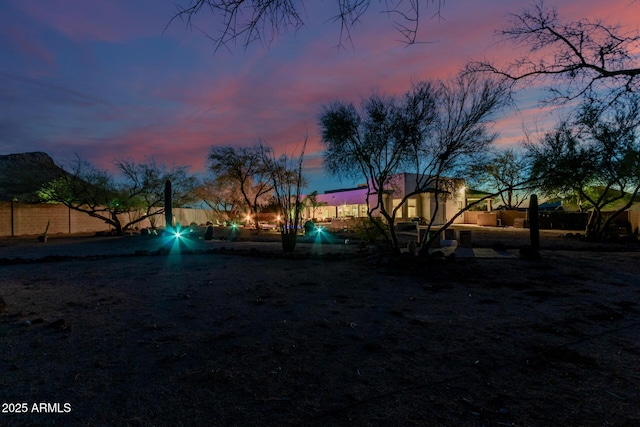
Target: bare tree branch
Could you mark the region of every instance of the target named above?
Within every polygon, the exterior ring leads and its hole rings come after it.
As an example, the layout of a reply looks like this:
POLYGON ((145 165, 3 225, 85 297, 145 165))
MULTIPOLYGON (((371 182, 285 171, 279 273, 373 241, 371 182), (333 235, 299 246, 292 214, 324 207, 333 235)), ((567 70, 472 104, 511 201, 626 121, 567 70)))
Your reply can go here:
MULTIPOLYGON (((206 34, 214 43, 215 51, 222 47, 227 47, 229 43, 240 41, 245 48, 252 43, 258 41, 268 46, 277 36, 290 30, 297 31, 306 25, 307 13, 304 0, 189 0, 189 6, 176 5, 176 10, 165 29, 178 19, 184 22, 188 28, 196 28, 206 34), (194 24, 195 17, 208 12, 220 26, 214 36, 194 24)), ((435 4, 436 10, 434 16, 438 17, 446 0, 385 0, 383 13, 397 18, 393 24, 407 44, 417 43, 417 35, 421 18, 421 4, 435 4)), ((347 42, 353 44, 351 31, 370 9, 371 0, 334 0, 338 12, 329 20, 340 24, 338 47, 347 42)))
POLYGON ((591 99, 609 99, 605 103, 625 92, 638 90, 640 73, 638 53, 640 46, 640 33, 636 31, 627 32, 619 25, 610 25, 598 20, 584 19, 566 22, 560 19, 556 9, 546 7, 541 0, 536 2, 532 8, 523 10, 520 14, 511 15, 511 26, 497 33, 501 38, 525 49, 525 54, 505 66, 496 65, 489 61, 478 61, 470 63, 467 67, 467 72, 487 72, 499 75, 509 81, 515 86, 527 85, 538 79, 547 83, 550 95, 548 102, 561 103, 583 97, 591 99))

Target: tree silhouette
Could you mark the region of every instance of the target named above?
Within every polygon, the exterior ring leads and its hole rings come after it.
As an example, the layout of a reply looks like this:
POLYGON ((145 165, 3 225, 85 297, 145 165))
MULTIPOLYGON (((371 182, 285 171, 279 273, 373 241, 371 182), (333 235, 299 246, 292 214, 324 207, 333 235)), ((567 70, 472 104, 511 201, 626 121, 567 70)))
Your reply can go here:
MULTIPOLYGON (((264 160, 264 152, 265 148, 260 145, 251 147, 215 146, 211 148, 209 159, 209 166, 215 180, 222 177, 237 183, 243 199, 250 211, 250 215, 253 219, 261 206, 267 204, 267 198, 272 192, 273 188, 267 166, 264 160)), ((259 224, 256 219, 256 228, 259 232, 259 224)))
POLYGON ((585 104, 575 118, 561 122, 554 131, 548 132, 539 144, 528 143, 534 177, 538 179, 541 187, 547 194, 564 196, 576 194, 583 203, 587 203, 592 210, 585 232, 588 238, 598 240, 605 236, 613 220, 617 215, 630 207, 640 190, 640 143, 638 139, 638 130, 640 126, 640 99, 636 94, 616 101, 605 115, 590 104, 585 104), (605 209, 610 209, 614 212, 607 213, 605 209), (615 204, 622 201, 621 206, 615 204))
POLYGON ((42 201, 61 203, 70 208, 100 219, 113 227, 116 234, 121 234, 145 219, 153 220, 156 216, 164 214, 165 183, 168 179, 172 182, 173 194, 172 201, 177 206, 183 206, 194 200, 193 190, 197 184, 196 178, 187 172, 187 166, 168 168, 151 160, 146 163, 136 163, 129 161, 116 161, 116 167, 121 176, 116 176, 105 170, 98 169, 86 161, 78 157, 68 173, 49 182, 40 189, 39 196, 42 201))
POLYGON ((596 19, 582 19, 575 21, 562 21, 555 8, 546 8, 543 1, 537 1, 531 8, 525 9, 519 14, 511 14, 511 26, 498 32, 502 39, 513 43, 517 48, 524 47, 526 53, 505 65, 496 65, 489 61, 477 61, 467 64, 467 72, 487 72, 496 74, 505 78, 515 86, 524 87, 540 80, 547 84, 550 96, 546 101, 554 103, 562 103, 583 97, 593 102, 598 101, 603 109, 623 93, 638 90, 640 85, 640 71, 637 53, 640 48, 640 34, 637 30, 629 31, 618 25, 611 25, 596 19))
MULTIPOLYGON (((195 27, 193 22, 195 17, 208 12, 221 27, 218 35, 212 35, 205 31, 214 44, 216 52, 220 47, 228 47, 228 43, 240 41, 246 47, 253 42, 258 41, 267 45, 279 35, 289 30, 298 31, 306 25, 307 13, 304 0, 191 0, 186 8, 177 4, 176 11, 168 25, 177 20, 182 20, 190 27, 195 27)), ((407 44, 415 43, 420 22, 428 5, 433 3, 436 10, 430 14, 438 16, 445 0, 395 0, 382 2, 381 11, 394 18, 393 25, 407 44)), ((351 31, 373 7, 371 0, 334 0, 332 21, 340 23, 339 42, 340 47, 346 42, 352 43, 351 31)))
MULTIPOLYGON (((497 136, 488 129, 493 115, 504 105, 506 89, 491 79, 480 79, 472 75, 461 75, 448 81, 417 83, 401 97, 381 97, 375 94, 363 101, 359 109, 350 103, 335 102, 325 107, 320 117, 320 124, 325 151, 324 157, 325 167, 332 175, 346 175, 366 180, 368 188, 367 196, 368 216, 373 220, 374 213, 381 215, 389 226, 379 228, 394 251, 400 252, 399 243, 393 226, 398 212, 409 198, 428 192, 433 193, 436 203, 432 218, 428 218, 430 227, 438 210, 438 201, 455 191, 460 184, 459 180, 451 179, 482 159, 486 151, 497 136), (399 203, 392 207, 384 202, 395 190, 398 173, 410 173, 413 177, 401 193, 399 203)), ((430 240, 424 240, 421 246, 428 247, 430 240)))

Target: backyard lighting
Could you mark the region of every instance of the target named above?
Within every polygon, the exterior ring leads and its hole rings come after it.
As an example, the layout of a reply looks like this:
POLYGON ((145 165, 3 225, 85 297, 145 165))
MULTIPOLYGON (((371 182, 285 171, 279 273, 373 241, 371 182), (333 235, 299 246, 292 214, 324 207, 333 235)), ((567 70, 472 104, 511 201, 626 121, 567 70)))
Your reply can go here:
POLYGON ((170 233, 174 238, 179 239, 182 237, 185 232, 185 230, 181 229, 179 223, 176 227, 170 230, 170 233))
POLYGON ((182 228, 179 223, 174 227, 168 227, 165 231, 165 239, 163 239, 163 244, 168 250, 168 254, 180 254, 182 248, 188 248, 192 245, 189 238, 189 234, 192 231, 190 227, 182 228))

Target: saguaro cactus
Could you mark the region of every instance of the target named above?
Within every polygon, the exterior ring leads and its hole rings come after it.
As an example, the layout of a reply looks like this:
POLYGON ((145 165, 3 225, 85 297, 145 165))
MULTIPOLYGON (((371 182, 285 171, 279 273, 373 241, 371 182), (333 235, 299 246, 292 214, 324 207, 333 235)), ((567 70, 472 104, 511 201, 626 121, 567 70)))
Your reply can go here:
POLYGON ((172 189, 170 180, 166 180, 165 185, 165 228, 168 229, 172 228, 173 224, 172 203, 172 189))
POLYGON ((536 194, 532 194, 530 197, 529 218, 530 234, 530 239, 531 247, 536 251, 540 249, 539 223, 538 199, 536 194))

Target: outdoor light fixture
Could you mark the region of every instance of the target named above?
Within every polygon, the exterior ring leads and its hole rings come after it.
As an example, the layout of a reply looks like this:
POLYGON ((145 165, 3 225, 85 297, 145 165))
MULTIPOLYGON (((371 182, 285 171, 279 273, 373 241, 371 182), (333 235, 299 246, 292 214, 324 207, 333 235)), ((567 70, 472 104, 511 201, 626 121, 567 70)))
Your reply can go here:
POLYGON ((176 227, 169 230, 170 236, 171 236, 177 239, 181 238, 184 232, 184 230, 181 230, 179 223, 178 225, 177 223, 176 227))
POLYGON ((188 237, 189 233, 193 232, 192 231, 190 227, 182 228, 181 224, 176 224, 176 226, 175 227, 168 230, 169 234, 169 236, 174 238, 177 239, 184 239, 188 237))

